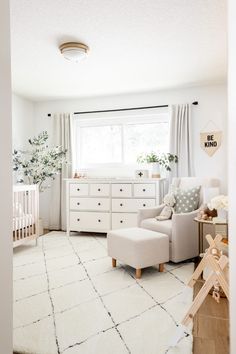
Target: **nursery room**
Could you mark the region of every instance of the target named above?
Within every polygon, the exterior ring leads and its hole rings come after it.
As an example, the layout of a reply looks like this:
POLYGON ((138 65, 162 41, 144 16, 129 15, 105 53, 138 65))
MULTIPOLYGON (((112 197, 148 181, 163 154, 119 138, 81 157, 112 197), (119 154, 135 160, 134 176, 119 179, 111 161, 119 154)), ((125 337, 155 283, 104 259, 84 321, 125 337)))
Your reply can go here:
POLYGON ((130 353, 134 354, 195 353, 223 354, 230 353, 229 286, 229 217, 228 150, 229 146, 227 72, 227 2, 214 0, 163 1, 159 0, 138 1, 112 0, 89 1, 61 0, 35 1, 11 0, 9 8, 10 23, 12 92, 11 97, 12 124, 11 169, 13 185, 11 224, 11 240, 13 247, 13 353, 24 354, 91 354, 130 353))

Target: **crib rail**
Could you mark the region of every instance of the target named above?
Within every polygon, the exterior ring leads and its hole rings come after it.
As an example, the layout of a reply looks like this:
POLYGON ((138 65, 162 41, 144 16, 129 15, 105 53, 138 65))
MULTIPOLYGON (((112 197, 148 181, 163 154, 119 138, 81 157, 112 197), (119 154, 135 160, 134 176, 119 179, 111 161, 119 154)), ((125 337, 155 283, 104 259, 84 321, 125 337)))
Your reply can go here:
POLYGON ((37 185, 14 185, 13 188, 13 248, 20 245, 28 240, 37 239, 39 232, 39 193, 37 185))

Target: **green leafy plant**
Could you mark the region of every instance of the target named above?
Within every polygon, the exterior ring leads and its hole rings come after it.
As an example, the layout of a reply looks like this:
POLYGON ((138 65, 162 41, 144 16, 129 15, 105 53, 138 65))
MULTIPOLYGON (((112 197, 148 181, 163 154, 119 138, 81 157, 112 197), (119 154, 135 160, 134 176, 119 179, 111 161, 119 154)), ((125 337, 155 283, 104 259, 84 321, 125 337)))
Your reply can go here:
POLYGON ((170 153, 165 153, 157 154, 154 152, 152 152, 148 154, 142 154, 138 156, 137 161, 139 163, 158 163, 159 165, 164 167, 167 171, 171 171, 171 164, 173 163, 177 163, 178 161, 178 156, 170 153))
POLYGON ((48 147, 47 142, 49 137, 47 131, 43 131, 39 135, 28 140, 30 146, 30 150, 26 151, 16 150, 13 151, 13 171, 15 171, 17 175, 17 183, 38 184, 39 186, 39 190, 43 191, 51 185, 46 185, 47 180, 54 180, 56 175, 60 174, 63 164, 67 163, 66 158, 66 153, 67 151, 60 146, 51 147, 53 148, 48 147))

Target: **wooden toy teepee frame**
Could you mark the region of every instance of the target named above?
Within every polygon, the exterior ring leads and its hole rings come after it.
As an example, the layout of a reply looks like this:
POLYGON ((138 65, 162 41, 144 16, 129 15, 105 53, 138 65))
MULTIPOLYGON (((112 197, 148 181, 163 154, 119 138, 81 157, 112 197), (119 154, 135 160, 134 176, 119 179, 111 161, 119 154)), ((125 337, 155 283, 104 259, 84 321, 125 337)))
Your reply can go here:
POLYGON ((211 235, 207 235, 206 238, 209 244, 209 247, 206 252, 203 258, 194 272, 188 284, 192 288, 201 275, 206 267, 207 267, 210 272, 204 284, 198 293, 193 302, 182 321, 181 325, 175 338, 173 342, 172 341, 172 346, 175 346, 181 338, 189 332, 185 331, 195 315, 207 296, 210 290, 213 288, 213 292, 212 296, 218 303, 220 299, 220 291, 220 286, 229 300, 229 290, 228 267, 229 261, 228 256, 222 255, 221 246, 222 235, 217 235, 214 240, 211 235))

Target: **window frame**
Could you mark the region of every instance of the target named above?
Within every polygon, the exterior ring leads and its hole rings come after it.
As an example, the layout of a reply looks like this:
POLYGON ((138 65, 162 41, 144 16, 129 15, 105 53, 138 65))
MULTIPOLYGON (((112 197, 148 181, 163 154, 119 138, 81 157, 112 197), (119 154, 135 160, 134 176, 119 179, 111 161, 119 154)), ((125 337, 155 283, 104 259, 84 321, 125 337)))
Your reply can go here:
POLYGON ((75 144, 75 157, 76 169, 88 169, 111 168, 133 167, 137 167, 140 165, 137 163, 126 163, 125 160, 124 132, 125 126, 132 125, 143 124, 164 123, 168 123, 170 128, 170 115, 168 109, 162 110, 161 112, 132 114, 127 114, 120 116, 100 117, 102 116, 95 117, 91 117, 91 115, 87 118, 75 116, 75 134, 74 138, 75 144), (121 126, 121 162, 93 163, 88 163, 83 165, 81 162, 82 150, 81 127, 93 127, 110 126, 112 125, 121 126))

